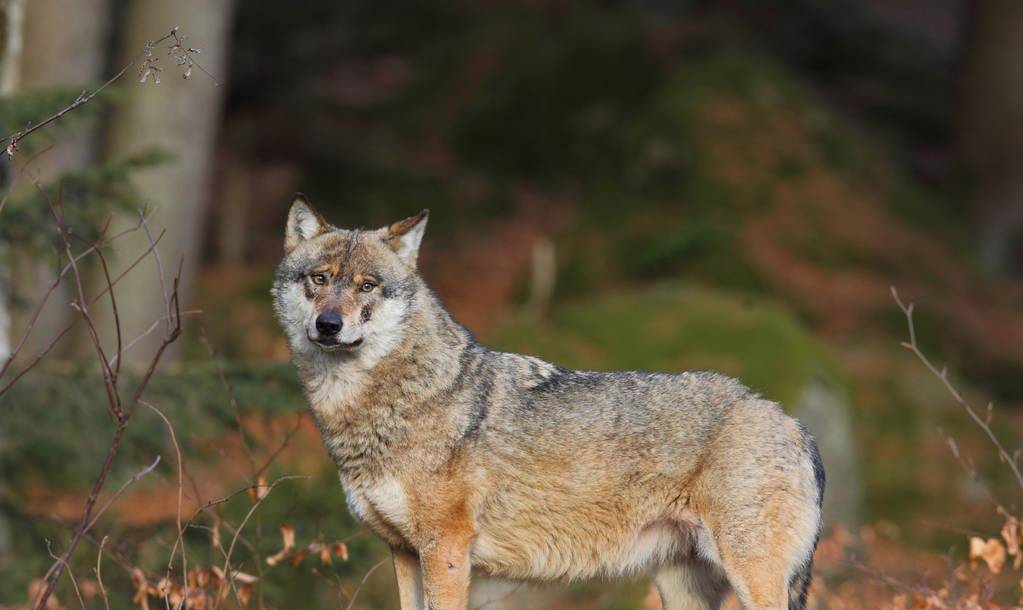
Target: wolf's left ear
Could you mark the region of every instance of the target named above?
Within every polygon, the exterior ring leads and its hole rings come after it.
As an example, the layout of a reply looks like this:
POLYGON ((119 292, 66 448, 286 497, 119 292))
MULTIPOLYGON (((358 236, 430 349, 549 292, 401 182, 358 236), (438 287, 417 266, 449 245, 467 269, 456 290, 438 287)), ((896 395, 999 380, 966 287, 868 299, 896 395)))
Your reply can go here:
POLYGON ((394 223, 380 230, 385 241, 392 250, 410 267, 415 268, 420 244, 426 227, 429 211, 424 209, 416 215, 394 223))
POLYGON ((288 215, 286 227, 285 251, 290 252, 302 242, 317 236, 330 230, 329 226, 323 218, 311 205, 302 194, 296 194, 288 215))

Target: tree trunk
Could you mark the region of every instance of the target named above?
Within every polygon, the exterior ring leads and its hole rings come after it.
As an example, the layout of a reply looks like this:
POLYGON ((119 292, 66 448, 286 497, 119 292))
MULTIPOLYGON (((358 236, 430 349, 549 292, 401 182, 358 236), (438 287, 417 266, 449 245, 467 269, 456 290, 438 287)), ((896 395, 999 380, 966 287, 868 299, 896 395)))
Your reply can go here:
POLYGON ((963 49, 961 92, 960 143, 964 160, 977 181, 972 206, 979 226, 983 261, 991 268, 1000 271, 1014 271, 1013 250, 1023 238, 1023 72, 1019 68, 1018 59, 1023 52, 1023 3, 1018 0, 976 0, 967 4, 967 15, 963 49))
MULTIPOLYGON (((158 247, 164 267, 168 293, 172 288, 171 282, 181 263, 180 303, 186 308, 197 267, 215 144, 227 80, 228 53, 233 0, 180 0, 173 2, 129 0, 119 30, 125 34, 119 44, 121 61, 126 62, 150 41, 179 26, 185 47, 195 46, 202 51, 193 58, 219 81, 219 85, 197 67, 186 81, 183 67, 177 65, 164 42, 152 52, 158 63, 162 84, 127 82, 113 114, 105 153, 108 158, 120 158, 155 147, 173 154, 172 161, 138 172, 132 177, 151 213, 148 221, 154 235, 167 231, 158 247)), ((125 342, 144 333, 164 311, 164 293, 154 262, 146 261, 123 279, 116 291, 125 342)), ((114 267, 124 267, 149 245, 144 234, 133 234, 117 248, 123 254, 114 267)), ((163 336, 158 329, 125 355, 127 361, 146 362, 163 336)), ((138 223, 138 215, 126 215, 111 230, 116 231, 138 223)), ((105 310, 101 325, 107 338, 113 337, 111 316, 105 310)))
MULTIPOLYGON (((23 91, 70 86, 95 87, 102 77, 106 61, 107 38, 110 24, 110 0, 33 0, 25 6, 19 89, 23 91)), ((50 147, 46 152, 32 159, 26 173, 39 177, 43 183, 51 183, 67 172, 82 170, 95 160, 96 138, 99 128, 95 121, 79 121, 71 128, 62 128, 58 131, 47 130, 34 136, 41 140, 40 148, 50 147)), ((12 312, 11 320, 15 335, 19 338, 28 322, 29 310, 41 299, 55 272, 52 263, 16 250, 13 255, 13 286, 21 301, 29 305, 12 312)), ((37 319, 36 328, 23 348, 23 355, 33 355, 52 339, 52 330, 64 326, 75 313, 68 307, 70 282, 65 282, 50 298, 37 319)), ((21 180, 17 186, 18 195, 25 196, 35 188, 29 180, 21 180)), ((23 156, 17 159, 19 167, 30 159, 23 156)))
MULTIPOLYGON (((24 10, 24 0, 0 0, 0 21, 2 21, 2 38, 0 38, 0 96, 8 96, 15 92, 20 76, 19 65, 22 48, 22 33, 24 10)), ((12 348, 9 294, 6 288, 10 281, 9 269, 4 269, 2 265, 4 261, 9 259, 8 244, 0 243, 0 363, 7 359, 12 348)), ((0 513, 0 555, 11 555, 11 527, 7 518, 0 513)), ((0 199, 8 193, 10 187, 11 165, 4 154, 0 164, 0 189, 0 199)), ((0 493, 6 492, 3 484, 0 480, 0 493)))
POLYGON ((1 0, 0 5, 0 14, 3 26, 0 44, 0 95, 6 96, 11 94, 17 89, 20 76, 19 68, 23 45, 24 0, 1 0))
MULTIPOLYGON (((0 0, 0 20, 2 24, 0 43, 0 96, 10 96, 16 91, 20 75, 20 60, 22 48, 22 31, 24 12, 24 0, 0 0)), ((12 348, 10 310, 10 297, 8 287, 12 279, 8 269, 0 268, 0 359, 7 358, 12 348)), ((12 176, 12 165, 5 155, 0 161, 0 197, 7 195, 9 190, 12 176)), ((0 263, 9 258, 8 245, 0 243, 0 263)))

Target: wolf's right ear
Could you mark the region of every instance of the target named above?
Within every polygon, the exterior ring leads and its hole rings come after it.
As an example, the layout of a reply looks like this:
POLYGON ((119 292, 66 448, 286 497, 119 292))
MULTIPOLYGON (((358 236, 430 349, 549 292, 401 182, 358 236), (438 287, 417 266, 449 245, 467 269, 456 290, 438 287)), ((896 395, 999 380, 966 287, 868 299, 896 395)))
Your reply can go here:
POLYGON ((414 216, 401 220, 379 230, 382 237, 387 245, 409 266, 415 270, 419 247, 426 227, 429 211, 425 209, 414 216))
POLYGON ((320 214, 313 208, 302 194, 297 194, 290 209, 286 225, 285 246, 285 251, 289 253, 302 242, 317 236, 330 230, 329 226, 320 214))

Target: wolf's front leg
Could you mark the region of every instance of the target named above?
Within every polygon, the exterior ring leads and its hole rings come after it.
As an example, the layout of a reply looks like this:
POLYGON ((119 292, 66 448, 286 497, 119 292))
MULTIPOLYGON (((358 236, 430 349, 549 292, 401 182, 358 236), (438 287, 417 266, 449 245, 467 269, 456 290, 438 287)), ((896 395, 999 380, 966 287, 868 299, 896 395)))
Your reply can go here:
POLYGON ((423 589, 422 573, 418 556, 408 551, 397 549, 392 549, 392 554, 396 578, 398 586, 401 610, 425 610, 425 601, 423 589))
POLYGON ((419 551, 428 610, 466 610, 468 602, 468 593, 470 577, 469 540, 459 536, 444 536, 432 540, 419 551))

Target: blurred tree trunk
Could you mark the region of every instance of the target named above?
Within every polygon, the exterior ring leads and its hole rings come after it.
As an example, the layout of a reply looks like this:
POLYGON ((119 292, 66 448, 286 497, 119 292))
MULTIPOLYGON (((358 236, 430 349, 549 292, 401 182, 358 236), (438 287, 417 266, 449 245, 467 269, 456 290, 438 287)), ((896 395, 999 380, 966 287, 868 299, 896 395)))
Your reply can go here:
MULTIPOLYGON (((21 54, 23 47, 22 40, 24 9, 24 0, 0 0, 0 21, 2 25, 0 32, 0 96, 9 96, 17 90, 20 73, 19 67, 21 54)), ((10 310, 9 294, 6 288, 10 280, 9 269, 0 268, 0 360, 5 359, 13 348, 11 341, 10 310)), ((10 524, 4 516, 0 514, 0 557, 9 557, 11 546, 10 524)), ((4 154, 0 166, 0 199, 10 190, 11 164, 4 154)), ((8 257, 6 244, 0 243, 0 264, 8 257)), ((0 494, 5 492, 3 482, 0 480, 0 494)), ((0 563, 0 568, 8 567, 0 563)))
MULTIPOLYGON (((16 91, 20 77, 20 59, 23 46, 22 37, 24 10, 24 0, 0 0, 0 57, 0 96, 10 96, 16 91)), ((11 344, 10 296, 8 288, 12 278, 9 269, 0 267, 0 358, 6 358, 13 346, 11 344)), ((12 164, 4 154, 0 160, 0 198, 6 195, 11 188, 12 174, 12 164)), ((9 257, 6 244, 0 243, 0 264, 9 257)))
POLYGON ((2 18, 2 39, 0 43, 0 95, 8 96, 17 89, 20 76, 19 68, 23 45, 24 0, 0 0, 0 18, 2 18))
MULTIPOLYGON (((20 91, 71 86, 85 88, 95 87, 102 77, 106 61, 110 16, 110 0, 33 0, 26 4, 23 29, 23 49, 20 59, 20 91)), ((38 133, 40 148, 50 147, 46 152, 33 159, 28 171, 45 183, 54 182, 64 173, 83 169, 95 160, 98 125, 92 120, 77 122, 56 132, 48 131, 38 133)), ((17 335, 26 326, 31 307, 43 297, 43 292, 54 276, 52 263, 14 252, 13 284, 16 293, 27 306, 14 310, 11 325, 17 335)), ((32 334, 23 354, 33 354, 52 339, 51 330, 64 326, 74 313, 68 306, 67 282, 51 296, 36 323, 38 330, 32 334)), ((34 189, 29 180, 21 180, 17 188, 19 194, 26 195, 34 189)), ((27 157, 20 157, 19 162, 27 162, 27 157)))
MULTIPOLYGON (((227 76, 233 0, 178 0, 174 2, 128 0, 120 26, 119 61, 127 63, 149 41, 179 27, 185 45, 201 49, 194 58, 220 82, 220 86, 197 67, 186 81, 182 76, 185 69, 177 65, 164 42, 152 54, 159 61, 161 84, 126 81, 112 116, 105 155, 113 160, 156 147, 174 155, 172 161, 134 173, 133 180, 151 212, 149 223, 154 236, 167 230, 158 248, 166 271, 167 292, 172 290, 171 283, 182 261, 181 308, 186 309, 197 268, 207 198, 227 76)), ((164 310, 164 295, 154 262, 147 260, 124 278, 116 290, 125 342, 147 331, 164 310)), ((114 268, 123 268, 149 245, 142 232, 131 235, 117 248, 122 254, 114 268)), ((147 361, 163 337, 162 328, 155 331, 125 356, 128 361, 147 361)), ((117 231, 137 224, 138 216, 125 214, 110 230, 117 231)), ((111 316, 105 311, 100 323, 106 337, 113 337, 111 316)))
POLYGON ((1023 52, 1023 3, 1019 0, 975 0, 966 4, 966 28, 964 37, 961 88, 960 141, 963 157, 977 181, 973 207, 979 227, 983 260, 992 270, 1011 271, 1013 250, 1023 237, 1023 73, 1018 62, 1023 52))

